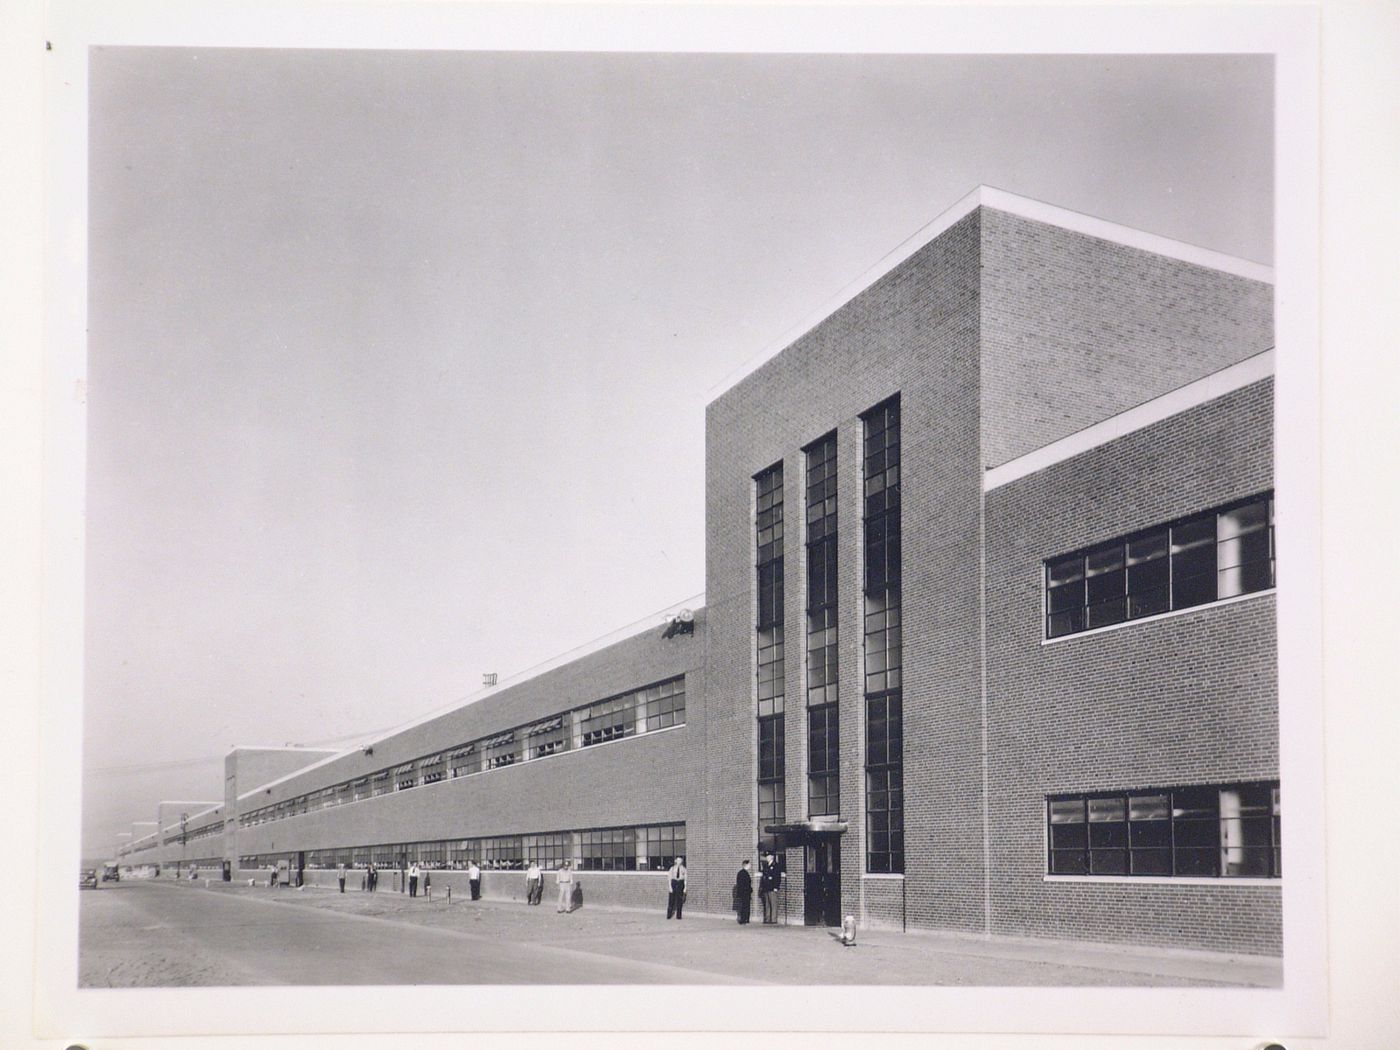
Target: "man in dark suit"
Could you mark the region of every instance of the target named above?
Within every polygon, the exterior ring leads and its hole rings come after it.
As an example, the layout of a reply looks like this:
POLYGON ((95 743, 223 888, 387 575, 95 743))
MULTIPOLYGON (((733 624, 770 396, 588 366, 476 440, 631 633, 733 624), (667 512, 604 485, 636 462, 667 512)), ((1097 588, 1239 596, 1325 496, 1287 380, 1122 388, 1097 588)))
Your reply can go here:
POLYGON ((735 903, 739 924, 748 924, 750 920, 751 901, 753 888, 751 874, 749 868, 749 859, 744 859, 737 874, 734 890, 735 903))
POLYGON ((768 852, 764 857, 760 874, 759 894, 762 903, 764 924, 777 924, 777 908, 776 897, 781 881, 781 873, 773 852, 768 852))

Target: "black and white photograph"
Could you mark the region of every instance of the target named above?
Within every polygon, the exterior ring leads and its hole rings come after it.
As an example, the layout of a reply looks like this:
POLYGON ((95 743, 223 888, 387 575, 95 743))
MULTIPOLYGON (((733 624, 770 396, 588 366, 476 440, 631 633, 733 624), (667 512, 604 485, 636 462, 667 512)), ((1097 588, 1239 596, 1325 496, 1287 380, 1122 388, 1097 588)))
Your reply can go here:
POLYGON ((82 190, 67 233, 80 244, 64 385, 71 560, 62 579, 65 728, 49 740, 74 813, 58 899, 62 1009, 117 1037, 313 1031, 694 1030, 1035 1031, 1266 1035, 1270 1017, 1307 1036, 1325 1031, 1317 346, 1296 261, 1317 238, 1292 161, 1315 150, 1306 20, 1237 21, 1085 46, 976 45, 935 46, 925 24, 907 46, 754 33, 582 18, 567 37, 517 11, 437 10, 360 36, 306 34, 290 4, 287 32, 92 33, 78 56, 77 154, 54 185, 82 190), (630 997, 626 1021, 608 1015, 599 985, 630 997))

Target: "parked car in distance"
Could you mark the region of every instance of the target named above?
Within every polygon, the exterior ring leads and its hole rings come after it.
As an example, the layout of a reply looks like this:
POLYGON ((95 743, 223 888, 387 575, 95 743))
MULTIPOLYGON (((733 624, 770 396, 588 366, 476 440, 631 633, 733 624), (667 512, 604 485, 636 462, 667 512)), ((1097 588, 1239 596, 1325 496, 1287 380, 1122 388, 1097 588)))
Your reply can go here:
POLYGON ((115 862, 109 862, 104 865, 101 877, 101 881, 120 881, 120 873, 118 864, 115 862))
POLYGON ((98 877, 96 869, 82 869, 80 876, 80 889, 85 888, 98 888, 98 877))

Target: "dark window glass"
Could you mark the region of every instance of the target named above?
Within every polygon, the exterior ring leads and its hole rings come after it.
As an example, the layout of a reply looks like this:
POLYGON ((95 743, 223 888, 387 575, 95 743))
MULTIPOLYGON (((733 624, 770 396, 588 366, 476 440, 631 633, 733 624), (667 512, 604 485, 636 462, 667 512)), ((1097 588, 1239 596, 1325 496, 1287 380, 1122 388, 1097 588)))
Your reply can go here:
POLYGON ((783 716, 785 693, 784 614, 783 466, 779 463, 758 475, 755 480, 757 506, 756 561, 758 604, 756 623, 757 674, 756 695, 759 720, 758 821, 760 834, 764 825, 783 822, 783 716))
POLYGON ((1258 782, 1222 786, 1204 785, 1141 793, 1058 796, 1047 800, 1047 866, 1051 874, 1127 875, 1193 877, 1277 877, 1281 874, 1277 783, 1258 782))
POLYGON ((1273 496, 1264 496, 1097 546, 1087 551, 1049 560, 1045 564, 1045 634, 1052 638, 1179 609, 1189 608, 1274 587, 1273 496))
POLYGON ((839 784, 839 723, 836 703, 808 709, 809 743, 809 814, 814 816, 840 814, 839 784))

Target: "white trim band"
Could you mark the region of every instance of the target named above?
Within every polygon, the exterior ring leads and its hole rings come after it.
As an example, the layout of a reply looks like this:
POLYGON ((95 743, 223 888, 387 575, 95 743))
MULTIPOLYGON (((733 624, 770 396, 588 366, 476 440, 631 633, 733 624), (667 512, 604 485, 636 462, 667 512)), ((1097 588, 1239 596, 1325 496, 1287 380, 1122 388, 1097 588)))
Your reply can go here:
POLYGON ((1092 876, 1048 875, 1041 877, 1045 883, 1103 883, 1119 885, 1216 886, 1257 887, 1268 887, 1281 888, 1283 878, 1197 877, 1136 876, 1114 876, 1102 875, 1092 876))
POLYGON ((1129 627, 1160 621, 1268 596, 1276 595, 1276 587, 1270 587, 1263 590, 1250 592, 1196 605, 1166 611, 1158 614, 1125 620, 1103 626, 1070 633, 1051 638, 1041 638, 1041 646, 1054 645, 1089 636, 1097 635, 1129 627))
POLYGON ((1172 259, 1269 284, 1275 283, 1272 267, 1074 211, 981 184, 944 210, 838 291, 829 296, 752 357, 725 376, 708 392, 707 401, 716 400, 804 335, 977 208, 983 206, 1172 259))
POLYGON ((1271 348, 1169 392, 1158 396, 1019 457, 984 471, 983 490, 987 492, 1210 401, 1274 374, 1274 352, 1271 348))

